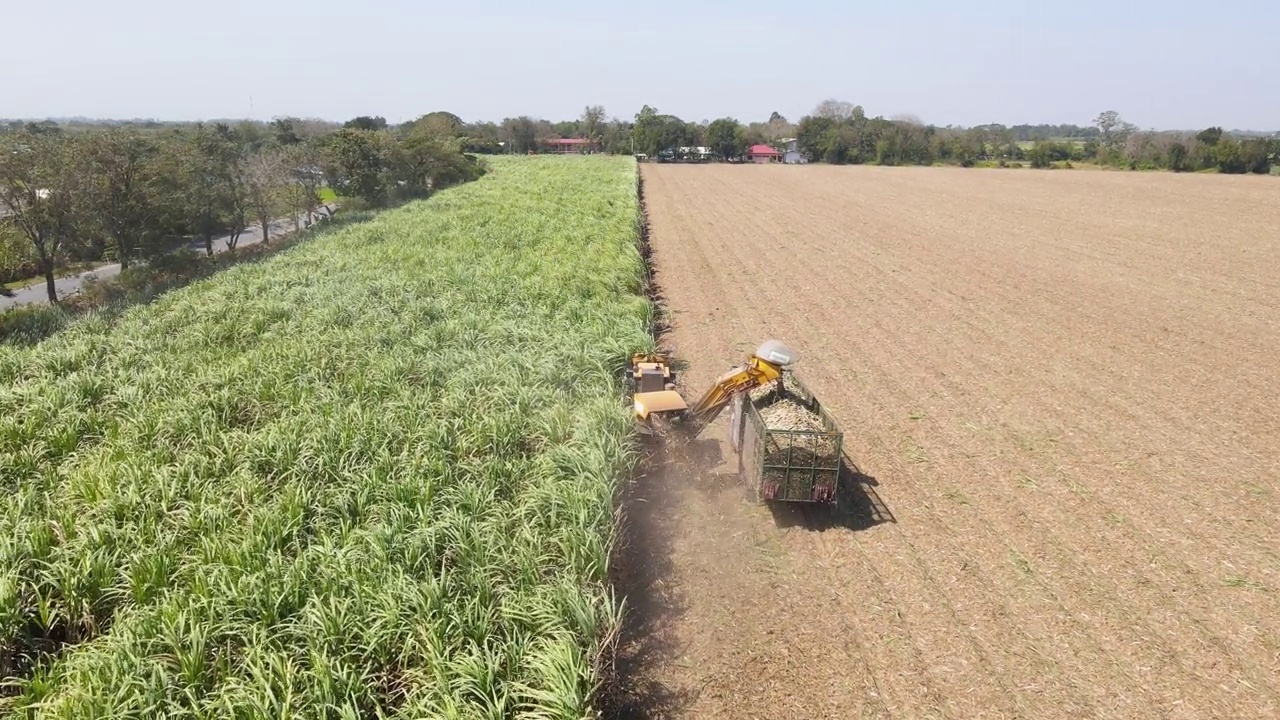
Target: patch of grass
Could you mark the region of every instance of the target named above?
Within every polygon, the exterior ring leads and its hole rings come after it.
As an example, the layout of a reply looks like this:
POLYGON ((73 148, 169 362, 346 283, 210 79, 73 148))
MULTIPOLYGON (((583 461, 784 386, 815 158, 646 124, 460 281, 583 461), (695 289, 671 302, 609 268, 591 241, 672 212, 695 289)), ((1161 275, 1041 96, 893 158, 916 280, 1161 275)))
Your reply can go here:
POLYGON ((105 321, 93 314, 33 348, 0 347, 0 629, 0 674, 16 678, 0 701, 0 714, 72 717, 589 717, 601 659, 619 624, 619 609, 607 586, 615 490, 635 462, 632 424, 616 378, 630 352, 651 347, 643 262, 637 249, 638 205, 630 158, 501 158, 485 179, 326 234, 254 264, 240 264, 105 321))
POLYGON ((24 346, 33 345, 68 326, 72 320, 72 314, 62 306, 36 305, 0 311, 0 344, 10 344, 24 346))
POLYGON ((909 436, 904 438, 901 444, 901 450, 904 456, 909 462, 919 465, 926 465, 930 463, 930 459, 925 449, 918 444, 912 437, 909 436))
POLYGON ((318 189, 318 194, 321 204, 328 205, 334 203, 338 198, 337 193, 331 188, 327 186, 323 186, 318 189))
POLYGON ((953 490, 948 490, 943 493, 943 498, 960 505, 969 505, 970 503, 969 499, 960 491, 952 489, 953 490))
POLYGON ((1256 592, 1266 593, 1271 591, 1265 585, 1241 576, 1229 576, 1223 580, 1223 585, 1227 587, 1247 589, 1256 592))
POLYGON ((1010 550, 1010 561, 1018 571, 1022 575, 1029 578, 1034 576, 1034 567, 1031 561, 1016 550, 1010 550))
POLYGON ((1072 492, 1084 498, 1090 497, 1093 493, 1093 491, 1078 481, 1068 478, 1063 478, 1072 492))

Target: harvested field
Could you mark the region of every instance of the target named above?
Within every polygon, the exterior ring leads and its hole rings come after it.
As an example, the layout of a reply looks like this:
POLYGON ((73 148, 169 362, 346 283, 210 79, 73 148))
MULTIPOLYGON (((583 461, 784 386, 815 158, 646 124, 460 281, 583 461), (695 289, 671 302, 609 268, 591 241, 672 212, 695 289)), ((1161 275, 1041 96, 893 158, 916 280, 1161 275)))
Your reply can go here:
POLYGON ((839 517, 744 504, 722 419, 699 440, 699 462, 661 468, 646 478, 632 512, 654 532, 645 561, 665 572, 647 591, 644 639, 627 645, 635 713, 664 718, 1207 718, 1276 717, 1280 712, 1280 290, 1280 183, 1273 178, 937 169, 643 166, 655 270, 672 327, 662 340, 687 365, 682 380, 696 392, 765 339, 779 338, 799 351, 804 379, 843 429, 846 452, 858 467, 839 517))

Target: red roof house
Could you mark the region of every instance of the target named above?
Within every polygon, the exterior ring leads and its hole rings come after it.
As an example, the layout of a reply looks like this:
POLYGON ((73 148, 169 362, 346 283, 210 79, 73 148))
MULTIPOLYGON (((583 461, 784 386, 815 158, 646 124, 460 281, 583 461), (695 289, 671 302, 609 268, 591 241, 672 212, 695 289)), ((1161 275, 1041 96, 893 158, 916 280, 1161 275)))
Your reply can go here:
POLYGON ((542 141, 548 153, 559 154, 573 154, 594 151, 598 150, 598 144, 591 140, 582 138, 555 138, 542 141))
POLYGON ((782 154, 771 146, 762 144, 757 144, 750 147, 746 154, 747 161, 757 163, 765 163, 778 162, 782 159, 782 154))

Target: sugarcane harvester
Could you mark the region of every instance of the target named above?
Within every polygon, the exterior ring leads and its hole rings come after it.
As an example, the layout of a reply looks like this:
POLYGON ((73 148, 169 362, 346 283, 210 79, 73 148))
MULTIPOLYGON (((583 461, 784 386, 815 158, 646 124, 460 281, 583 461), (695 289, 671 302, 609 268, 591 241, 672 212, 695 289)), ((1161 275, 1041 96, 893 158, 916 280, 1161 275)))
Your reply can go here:
POLYGON ((689 404, 677 390, 669 357, 651 353, 634 355, 627 376, 639 432, 651 436, 659 434, 659 422, 691 440, 696 437, 728 407, 734 407, 729 439, 738 457, 738 471, 756 501, 781 501, 834 503, 841 467, 843 433, 791 369, 799 355, 780 341, 771 340, 759 346, 744 362, 721 375, 695 402, 689 404), (784 401, 802 411, 813 423, 807 427, 780 427, 766 419, 772 405, 784 401), (773 389, 753 397, 752 391, 773 383, 773 389))
POLYGON ((674 379, 668 358, 660 354, 640 354, 633 356, 631 375, 635 415, 642 433, 652 434, 654 417, 670 417, 691 437, 695 437, 725 409, 736 397, 782 377, 784 369, 798 361, 797 354, 781 342, 772 340, 763 344, 741 365, 725 373, 691 405, 674 388, 674 379))

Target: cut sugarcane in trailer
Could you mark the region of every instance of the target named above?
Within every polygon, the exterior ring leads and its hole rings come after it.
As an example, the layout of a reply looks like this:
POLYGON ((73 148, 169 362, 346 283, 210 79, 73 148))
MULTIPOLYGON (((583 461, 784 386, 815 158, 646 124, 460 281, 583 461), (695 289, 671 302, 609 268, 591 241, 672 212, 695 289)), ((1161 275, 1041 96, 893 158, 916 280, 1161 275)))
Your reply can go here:
POLYGON ((695 437, 727 407, 733 407, 730 431, 731 444, 738 457, 739 473, 756 501, 836 503, 842 460, 842 432, 817 399, 792 371, 799 355, 782 343, 772 339, 762 345, 742 364, 724 374, 691 405, 676 388, 676 380, 669 357, 659 354, 635 354, 627 376, 638 426, 645 435, 662 435, 668 427, 689 439, 695 437))

